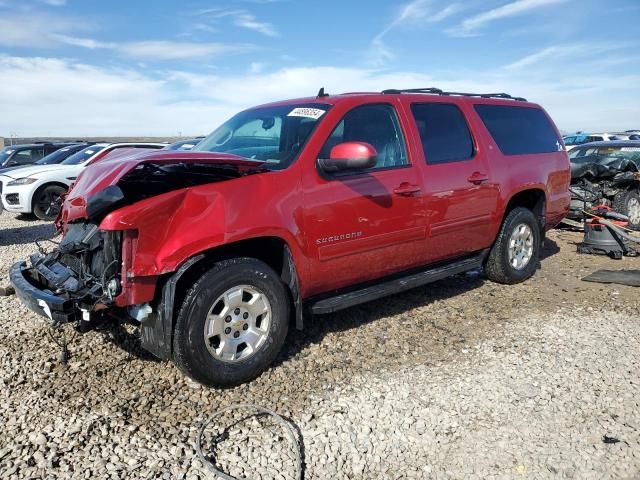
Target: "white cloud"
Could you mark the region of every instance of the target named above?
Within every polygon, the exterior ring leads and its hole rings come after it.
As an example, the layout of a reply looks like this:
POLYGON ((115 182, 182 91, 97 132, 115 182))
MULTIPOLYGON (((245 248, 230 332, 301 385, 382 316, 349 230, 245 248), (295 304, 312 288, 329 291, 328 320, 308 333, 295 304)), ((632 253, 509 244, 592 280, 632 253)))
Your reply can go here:
POLYGON ((259 21, 254 14, 245 9, 208 8, 194 13, 194 15, 205 18, 217 24, 221 19, 230 18, 235 26, 255 31, 264 35, 272 37, 280 36, 277 30, 271 23, 259 21))
POLYGON ((396 15, 388 25, 372 40, 368 54, 370 60, 370 64, 377 66, 383 65, 394 57, 393 53, 382 40, 390 31, 403 25, 415 25, 422 26, 441 22, 461 11, 463 7, 457 3, 452 3, 441 8, 435 8, 433 0, 412 0, 401 6, 396 15))
POLYGON ((163 40, 155 40, 119 43, 102 41, 87 37, 72 35, 68 33, 87 28, 89 24, 83 24, 79 26, 77 21, 70 17, 40 13, 14 14, 0 16, 0 45, 11 47, 22 47, 53 48, 65 45, 89 49, 109 49, 130 58, 143 59, 150 62, 182 59, 203 58, 209 59, 228 53, 238 53, 247 52, 255 47, 247 44, 230 44, 210 42, 183 42, 163 40))
POLYGON ((64 35, 65 34, 51 34, 49 37, 64 44, 74 46, 91 49, 110 48, 112 49, 117 47, 116 43, 98 41, 94 39, 64 35))
POLYGON ((487 24, 497 20, 522 15, 536 9, 565 2, 568 0, 517 0, 501 6, 475 15, 465 19, 458 27, 448 30, 452 35, 461 36, 471 36, 476 34, 476 31, 487 24))
POLYGON ((229 53, 235 53, 249 51, 252 47, 248 45, 234 45, 219 43, 206 43, 186 42, 164 41, 142 41, 122 44, 117 49, 126 56, 133 58, 143 59, 148 61, 165 60, 171 60, 195 58, 209 58, 229 53))
POLYGON ((54 46, 52 43, 52 35, 60 34, 74 27, 74 22, 70 19, 63 17, 45 14, 6 14, 0 16, 0 45, 12 47, 47 47, 54 46))
POLYGON ((456 71, 435 75, 407 71, 383 72, 374 69, 344 68, 329 66, 285 68, 271 72, 229 75, 207 75, 182 72, 155 72, 147 67, 139 71, 99 67, 53 58, 32 58, 0 56, 0 82, 3 86, 3 94, 0 98, 0 111, 12 114, 0 116, 0 135, 15 132, 22 136, 139 135, 173 135, 180 131, 190 134, 202 134, 210 131, 237 111, 255 105, 284 98, 313 97, 322 85, 331 93, 350 91, 379 91, 386 88, 402 88, 434 86, 455 91, 505 91, 541 103, 550 113, 560 128, 566 130, 613 130, 629 128, 637 119, 637 106, 640 102, 640 75, 621 75, 618 69, 614 71, 599 70, 596 74, 571 77, 559 69, 535 69, 535 76, 527 69, 480 71, 456 71))
POLYGON ((599 59, 599 55, 624 48, 629 45, 621 43, 614 43, 600 42, 592 44, 587 43, 564 45, 556 45, 548 47, 528 55, 503 67, 508 70, 516 70, 531 66, 543 62, 547 65, 562 63, 571 58, 574 68, 579 65, 579 62, 586 59, 589 60, 599 59))

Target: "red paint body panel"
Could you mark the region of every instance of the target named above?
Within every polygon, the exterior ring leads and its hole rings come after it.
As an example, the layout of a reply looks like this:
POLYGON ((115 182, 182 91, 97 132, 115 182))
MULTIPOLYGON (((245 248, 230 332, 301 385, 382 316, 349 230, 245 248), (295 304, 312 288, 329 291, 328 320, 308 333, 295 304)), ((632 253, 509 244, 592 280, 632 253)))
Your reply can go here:
MULTIPOLYGON (((316 99, 294 100, 271 105, 287 105, 306 101, 333 105, 323 117, 297 160, 286 170, 256 173, 231 180, 182 189, 159 195, 113 211, 103 219, 100 229, 126 231, 123 252, 123 291, 116 301, 121 306, 152 301, 158 276, 174 271, 194 255, 242 240, 264 237, 278 237, 286 242, 293 255, 303 298, 373 279, 403 270, 490 247, 494 241, 509 201, 519 192, 535 188, 545 193, 546 228, 554 227, 569 211, 569 160, 565 151, 539 155, 507 156, 502 154, 473 108, 474 103, 539 107, 530 103, 478 98, 413 95, 350 94, 316 99), (323 144, 345 113, 355 107, 372 103, 392 105, 396 110, 407 145, 409 165, 329 179, 319 173, 316 161, 323 144), (417 127, 411 115, 411 103, 452 102, 464 113, 475 143, 475 156, 472 160, 429 166, 425 161, 417 127)), ((116 184, 127 172, 144 162, 203 162, 232 164, 248 169, 260 168, 260 163, 229 155, 213 153, 161 151, 100 162, 87 168, 68 195, 63 206, 62 223, 80 220, 85 217, 87 198, 108 186, 116 184)))

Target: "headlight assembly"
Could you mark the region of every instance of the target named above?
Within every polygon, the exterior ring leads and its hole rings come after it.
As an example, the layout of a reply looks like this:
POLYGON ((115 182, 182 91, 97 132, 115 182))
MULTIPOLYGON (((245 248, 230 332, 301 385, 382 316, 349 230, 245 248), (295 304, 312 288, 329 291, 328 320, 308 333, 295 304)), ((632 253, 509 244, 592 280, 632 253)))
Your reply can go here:
POLYGON ((33 183, 37 181, 37 179, 36 178, 26 177, 22 177, 24 178, 19 178, 13 181, 7 183, 7 186, 13 186, 28 185, 33 183))

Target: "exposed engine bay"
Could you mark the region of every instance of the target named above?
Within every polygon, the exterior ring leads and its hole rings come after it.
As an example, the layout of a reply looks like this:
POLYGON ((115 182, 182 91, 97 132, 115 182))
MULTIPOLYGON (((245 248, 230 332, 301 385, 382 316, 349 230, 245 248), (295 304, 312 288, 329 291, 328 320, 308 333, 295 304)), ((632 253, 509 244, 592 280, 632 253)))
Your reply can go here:
POLYGON ((56 249, 49 253, 42 251, 30 256, 31 268, 25 271, 29 280, 38 285, 46 285, 52 294, 76 301, 80 309, 91 311, 98 305, 111 305, 120 290, 121 256, 121 232, 110 232, 100 231, 96 223, 77 223, 69 225, 66 233, 56 249))
POLYGON ((263 172, 268 170, 259 166, 249 169, 230 164, 187 163, 163 164, 150 163, 140 164, 123 176, 116 185, 110 186, 90 197, 87 202, 87 214, 90 219, 96 219, 114 209, 175 190, 234 179, 245 175, 263 172))

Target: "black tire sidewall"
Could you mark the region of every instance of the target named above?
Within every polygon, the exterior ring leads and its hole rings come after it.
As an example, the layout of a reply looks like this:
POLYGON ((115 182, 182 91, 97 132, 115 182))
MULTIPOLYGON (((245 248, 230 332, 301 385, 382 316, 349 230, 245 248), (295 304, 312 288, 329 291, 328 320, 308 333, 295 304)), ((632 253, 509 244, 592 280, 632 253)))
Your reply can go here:
POLYGON ((33 205, 32 209, 33 213, 39 220, 48 221, 55 220, 57 214, 53 216, 49 217, 45 216, 43 211, 41 213, 37 205, 38 205, 38 198, 48 190, 56 189, 60 191, 60 195, 64 194, 66 190, 62 187, 58 185, 49 185, 45 187, 42 187, 36 191, 33 197, 33 205))
POLYGON ((287 293, 278 275, 264 263, 253 259, 243 258, 219 262, 215 267, 204 274, 194 285, 187 295, 179 312, 174 331, 174 358, 179 367, 195 380, 210 386, 231 386, 251 380, 268 367, 275 358, 283 345, 287 333, 289 320, 289 305, 287 293), (207 315, 215 300, 228 289, 238 285, 250 285, 262 292, 268 298, 271 308, 271 323, 267 339, 257 352, 246 359, 231 363, 221 361, 214 358, 206 347, 204 337, 204 328, 207 315))
POLYGON ((505 272, 512 278, 515 283, 521 282, 531 277, 537 268, 539 260, 541 242, 540 233, 540 228, 537 220, 531 211, 523 208, 520 208, 513 211, 514 215, 509 217, 505 223, 504 228, 504 240, 505 244, 502 253, 503 260, 505 267, 505 272), (509 240, 515 228, 521 224, 527 224, 531 229, 534 237, 533 250, 533 254, 525 268, 519 270, 514 268, 509 261, 509 250, 508 246, 509 240))
MULTIPOLYGON (((632 189, 618 194, 617 198, 614 198, 614 211, 622 214, 628 217, 629 215, 629 206, 628 204, 631 199, 634 198, 640 202, 640 192, 636 189, 632 189)), ((631 229, 636 231, 640 230, 640 223, 632 223, 630 219, 628 226, 631 229)))
POLYGON ((485 266, 485 272, 490 280, 504 284, 515 284, 525 281, 533 275, 538 267, 540 257, 541 243, 541 226, 537 217, 529 210, 523 207, 517 207, 507 213, 495 242, 490 251, 485 266), (519 225, 524 223, 530 227, 534 237, 533 254, 526 267, 520 270, 515 269, 509 262, 509 240, 515 228, 519 225))

